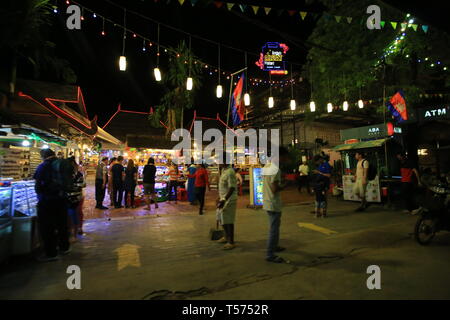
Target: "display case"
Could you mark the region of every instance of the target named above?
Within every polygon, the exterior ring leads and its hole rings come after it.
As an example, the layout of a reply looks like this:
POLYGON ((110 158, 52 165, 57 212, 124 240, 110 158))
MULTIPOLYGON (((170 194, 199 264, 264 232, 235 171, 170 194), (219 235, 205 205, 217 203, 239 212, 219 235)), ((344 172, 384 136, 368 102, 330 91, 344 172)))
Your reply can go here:
POLYGON ((0 187, 0 263, 1 263, 7 260, 11 253, 12 241, 12 224, 11 211, 12 187, 0 187))

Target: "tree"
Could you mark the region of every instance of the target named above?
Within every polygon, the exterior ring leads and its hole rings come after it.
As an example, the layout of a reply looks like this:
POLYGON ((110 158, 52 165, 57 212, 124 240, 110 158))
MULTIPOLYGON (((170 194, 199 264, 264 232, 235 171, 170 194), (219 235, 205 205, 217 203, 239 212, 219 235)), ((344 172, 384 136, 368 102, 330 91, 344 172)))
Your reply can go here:
POLYGON ((373 104, 381 113, 386 110, 382 103, 384 85, 386 89, 386 99, 399 89, 403 89, 410 106, 420 101, 420 95, 428 90, 443 90, 448 84, 448 72, 436 64, 437 60, 443 65, 450 63, 449 57, 450 37, 432 26, 426 34, 420 27, 415 32, 411 24, 422 24, 416 17, 407 17, 407 13, 397 10, 381 1, 341 0, 322 0, 330 14, 323 14, 317 23, 316 27, 308 40, 318 46, 310 49, 308 55, 308 63, 304 70, 304 77, 312 82, 313 94, 319 113, 325 111, 328 101, 339 106, 345 99, 355 103, 360 97, 364 100, 373 100, 373 104), (381 9, 381 19, 385 24, 381 30, 369 30, 366 25, 368 14, 364 14, 368 6, 376 3, 381 9), (407 26, 403 31, 400 22, 394 31, 390 21, 406 22, 407 26), (348 24, 346 20, 346 16, 353 17, 353 21, 348 24), (341 16, 342 20, 338 24, 334 16, 341 16), (430 57, 430 63, 424 63, 424 57, 430 57), (411 18, 415 20, 410 24, 408 23, 411 18))
POLYGON ((161 99, 160 103, 156 108, 155 114, 152 117, 153 125, 158 126, 161 120, 167 124, 166 134, 169 134, 180 125, 183 126, 183 117, 184 109, 191 109, 194 105, 195 92, 199 89, 200 85, 201 64, 199 62, 195 63, 198 60, 183 41, 179 44, 177 48, 171 48, 167 50, 171 53, 167 71, 162 76, 165 89, 165 93, 161 99), (186 88, 186 82, 189 75, 193 78, 193 88, 190 92, 186 88))

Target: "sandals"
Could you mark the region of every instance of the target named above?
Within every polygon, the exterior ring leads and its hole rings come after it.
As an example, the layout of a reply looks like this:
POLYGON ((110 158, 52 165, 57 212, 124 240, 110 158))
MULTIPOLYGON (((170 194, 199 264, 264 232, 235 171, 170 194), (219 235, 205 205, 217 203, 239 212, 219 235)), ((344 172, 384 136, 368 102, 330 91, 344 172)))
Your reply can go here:
POLYGON ((235 248, 237 246, 234 244, 227 243, 223 248, 225 250, 230 250, 235 248))

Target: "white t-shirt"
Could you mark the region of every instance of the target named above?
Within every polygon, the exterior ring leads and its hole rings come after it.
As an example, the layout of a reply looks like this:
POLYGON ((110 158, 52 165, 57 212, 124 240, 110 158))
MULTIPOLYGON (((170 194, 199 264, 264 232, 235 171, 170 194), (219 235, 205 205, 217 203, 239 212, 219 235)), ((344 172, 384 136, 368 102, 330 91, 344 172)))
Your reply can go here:
POLYGON ((300 176, 307 176, 309 173, 309 167, 307 165, 301 164, 299 167, 300 176))
POLYGON ((364 169, 368 169, 369 167, 369 162, 365 159, 363 159, 358 161, 356 170, 357 180, 363 180, 364 173, 364 169))
POLYGON ((263 209, 267 211, 280 212, 282 211, 282 205, 280 192, 273 193, 272 189, 271 189, 270 185, 276 181, 281 184, 281 170, 275 164, 271 163, 267 163, 264 167, 262 171, 263 179, 263 209))

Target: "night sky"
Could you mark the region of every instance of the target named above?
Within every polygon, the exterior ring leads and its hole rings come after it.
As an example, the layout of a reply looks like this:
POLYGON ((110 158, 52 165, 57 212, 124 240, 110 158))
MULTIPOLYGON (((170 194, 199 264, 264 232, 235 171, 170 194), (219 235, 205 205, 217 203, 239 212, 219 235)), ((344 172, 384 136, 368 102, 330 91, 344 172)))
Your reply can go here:
MULTIPOLYGON (((91 13, 84 13, 85 19, 82 23, 82 31, 70 31, 65 26, 65 2, 58 1, 60 8, 51 35, 52 41, 56 42, 58 56, 67 58, 78 77, 77 83, 83 89, 88 111, 91 117, 98 114, 100 126, 115 112, 119 102, 127 109, 138 111, 146 111, 158 104, 161 97, 161 86, 153 79, 153 70, 156 60, 156 46, 148 47, 146 52, 142 51, 142 40, 133 38, 131 33, 127 34, 126 51, 128 67, 126 72, 119 72, 117 62, 122 50, 122 29, 106 23, 106 36, 101 36, 102 21, 99 17, 93 18, 91 13)), ((266 41, 278 41, 287 43, 290 47, 287 59, 298 64, 294 67, 299 71, 307 53, 307 47, 304 43, 315 25, 311 19, 306 19, 303 23, 299 17, 291 17, 286 13, 279 15, 272 11, 267 17, 260 11, 257 18, 252 13, 241 14, 236 6, 231 13, 224 7, 217 9, 213 4, 205 5, 209 1, 199 0, 196 6, 192 7, 189 0, 181 7, 177 0, 173 0, 168 4, 163 0, 156 1, 152 0, 104 0, 93 1, 79 0, 78 2, 121 24, 123 20, 123 11, 114 5, 126 6, 128 10, 136 11, 148 17, 196 35, 247 51, 250 77, 267 78, 267 74, 259 69, 254 63, 261 48, 266 41)), ((220 99, 215 98, 215 87, 217 83, 217 73, 210 76, 208 72, 203 72, 202 88, 197 94, 197 111, 204 116, 214 116, 218 112, 225 118, 228 96, 228 81, 223 77, 224 97, 220 99)), ((385 1, 405 10, 429 23, 448 29, 448 19, 444 14, 445 10, 432 9, 429 1, 412 5, 412 1, 385 1)), ((314 1, 278 1, 239 1, 243 3, 321 13, 324 7, 314 1)), ((206 63, 217 66, 217 45, 193 38, 192 47, 194 54, 206 63)), ((127 27, 155 41, 157 25, 129 13, 127 13, 127 27)), ((235 71, 244 67, 244 53, 221 47, 221 69, 228 71, 235 71)), ((162 26, 160 40, 161 44, 168 46, 176 46, 178 42, 184 40, 188 43, 188 36, 168 29, 162 26)), ((163 53, 160 59, 160 68, 164 76, 167 61, 163 53)), ((192 110, 185 115, 186 122, 192 118, 192 110)))

